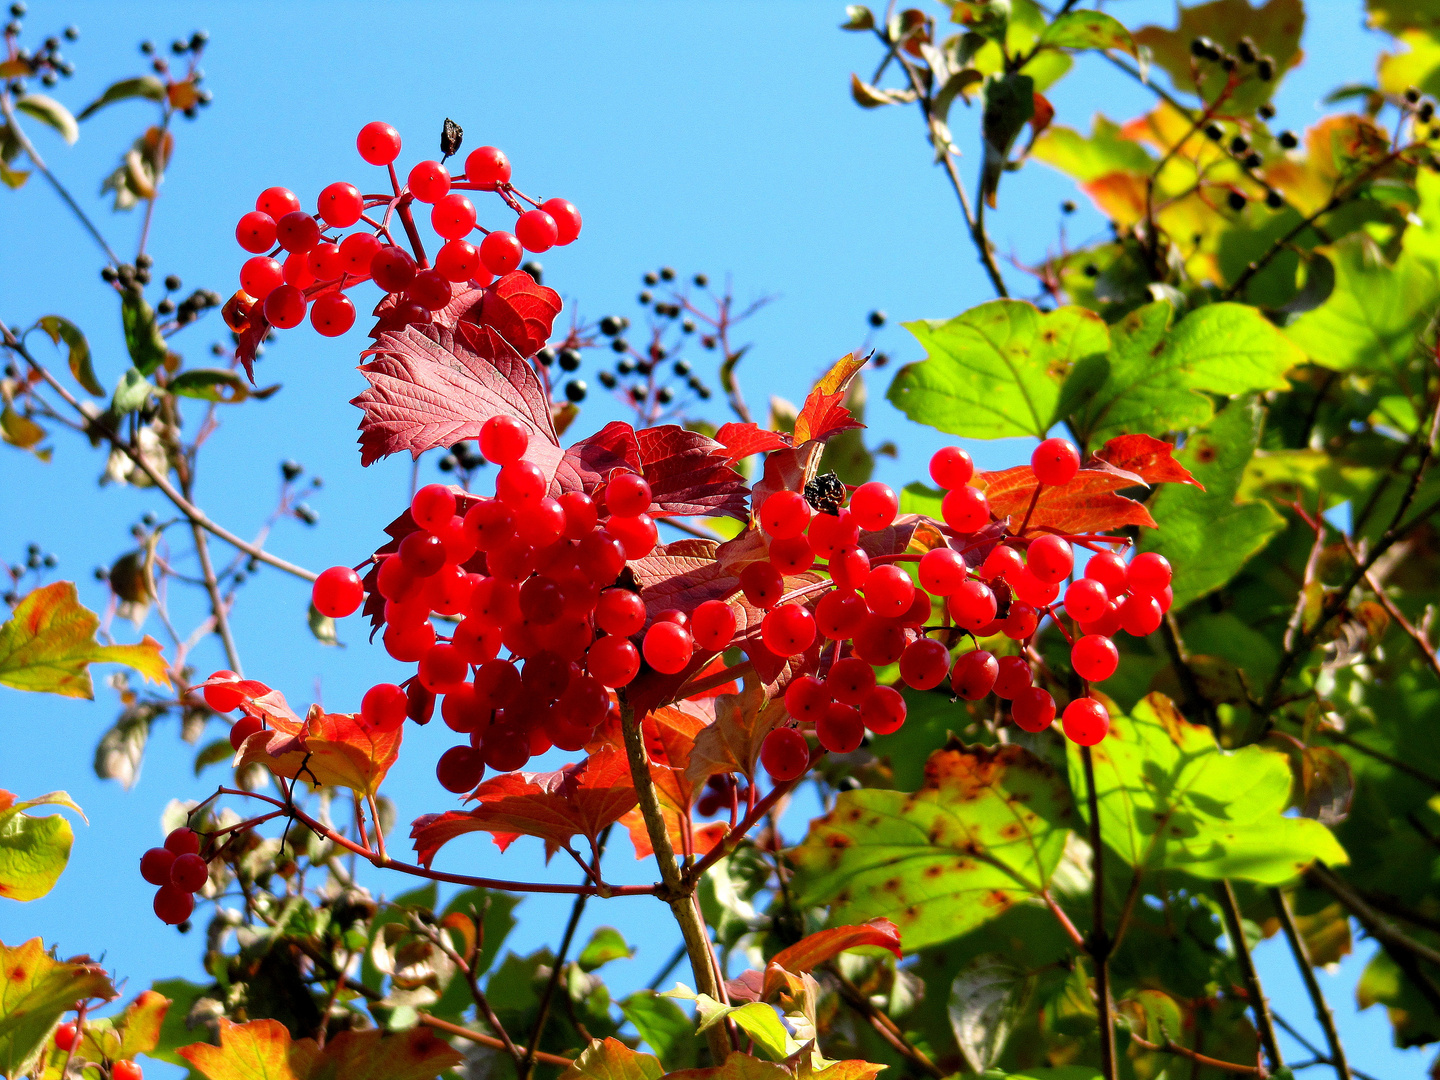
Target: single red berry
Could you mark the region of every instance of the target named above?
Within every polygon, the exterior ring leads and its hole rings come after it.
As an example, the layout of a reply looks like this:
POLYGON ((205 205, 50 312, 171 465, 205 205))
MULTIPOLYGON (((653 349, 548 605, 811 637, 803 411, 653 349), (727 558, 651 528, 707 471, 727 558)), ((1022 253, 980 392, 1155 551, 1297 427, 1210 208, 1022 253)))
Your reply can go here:
POLYGON ((629 640, 615 636, 608 636, 595 641, 589 648, 586 659, 588 673, 606 687, 617 688, 628 684, 639 671, 640 653, 629 640))
POLYGON ((479 437, 479 445, 482 455, 491 463, 503 466, 510 465, 521 460, 529 444, 530 429, 514 416, 501 414, 490 418, 482 425, 479 437))
POLYGON ((780 604, 767 613, 762 621, 761 634, 763 644, 774 655, 784 657, 795 656, 805 652, 816 640, 816 631, 814 618, 806 608, 798 604, 780 604))
POLYGON ((423 531, 418 531, 407 534, 400 542, 398 553, 403 564, 415 577, 427 577, 437 572, 446 561, 446 554, 443 543, 436 535, 423 531))
POLYGON ((257 255, 244 263, 241 269, 239 281, 242 289, 258 301, 263 301, 273 289, 284 283, 284 269, 277 260, 265 256, 257 255))
POLYGON ((829 558, 828 568, 837 588, 846 593, 855 593, 862 589, 872 567, 868 553, 859 547, 851 546, 832 553, 829 558))
POLYGON ((409 253, 394 245, 385 245, 377 251, 371 261, 369 272, 376 284, 387 292, 400 293, 413 281, 417 271, 416 263, 409 253))
POLYGON ((1027 567, 1031 575, 1043 584, 1050 585, 1058 584, 1072 573, 1074 562, 1073 550, 1069 542, 1054 534, 1044 534, 1032 540, 1027 551, 1027 567))
POLYGON ((360 131, 357 138, 357 148, 363 160, 370 164, 380 166, 389 165, 398 157, 401 149, 401 138, 397 130, 387 123, 377 121, 366 124, 360 131))
POLYGON ((558 227, 554 218, 543 209, 533 209, 521 214, 517 220, 515 228, 515 235, 525 249, 535 253, 543 253, 555 245, 558 237, 558 227))
POLYGON ((323 242, 318 244, 306 254, 306 262, 312 276, 318 282, 330 282, 338 280, 344 272, 344 263, 341 258, 339 245, 331 242, 323 242))
POLYGON ((1008 580, 1016 573, 1024 569, 1024 558, 1017 549, 1005 544, 998 544, 990 551, 980 569, 980 577, 989 582, 1002 577, 1008 580))
POLYGON ((442 616, 454 616, 467 609, 476 583, 482 576, 469 574, 460 566, 448 560, 441 570, 427 579, 423 595, 423 606, 442 616))
POLYGON ((674 674, 680 672, 690 663, 693 653, 693 638, 687 629, 672 622, 655 622, 646 633, 641 646, 646 663, 663 674, 674 674))
POLYGON ((538 549, 548 549, 563 537, 566 525, 565 511, 559 501, 544 495, 522 514, 516 522, 516 533, 519 538, 538 549))
POLYGON ((463 193, 451 192, 435 203, 431 213, 431 223, 436 233, 447 240, 462 238, 473 230, 476 222, 476 211, 472 202, 463 193))
POLYGON ((820 599, 815 611, 817 627, 824 636, 831 640, 844 640, 852 637, 869 612, 862 599, 854 595, 848 595, 838 592, 828 592, 820 599))
POLYGON ((275 245, 276 227, 275 221, 268 215, 255 210, 242 216, 237 224, 236 231, 237 242, 244 250, 257 254, 265 253, 275 245))
POLYGON ((1162 614, 1168 612, 1173 604, 1174 595, 1172 587, 1168 585, 1155 597, 1160 606, 1162 614))
POLYGON ((78 1044, 78 1028, 76 1022, 67 1022, 58 1026, 54 1035, 54 1044, 57 1049, 63 1052, 70 1052, 78 1044))
POLYGON ((996 617, 997 601, 994 592, 982 582, 966 579, 947 600, 948 611, 959 626, 972 632, 978 631, 996 617))
POLYGON ((558 584, 549 578, 540 575, 536 575, 522 582, 520 589, 519 600, 521 611, 527 621, 536 626, 547 625, 557 620, 564 611, 564 596, 558 584))
POLYGON ((1163 556, 1153 552, 1145 552, 1136 555, 1130 563, 1126 575, 1126 583, 1130 593, 1145 596, 1157 596, 1170 586, 1173 576, 1173 572, 1169 561, 1163 556))
POLYGON ((959 656, 951 672, 951 686, 956 695, 965 700, 976 701, 985 697, 993 690, 999 674, 998 660, 989 652, 984 650, 975 650, 959 656))
POLYGON ((320 227, 311 215, 297 209, 276 220, 276 241, 286 250, 292 252, 306 252, 313 248, 320 240, 320 227))
POLYGON ((598 529, 581 540, 577 555, 580 569, 597 585, 611 585, 626 565, 626 549, 619 539, 606 530, 598 529))
POLYGON ((944 546, 927 551, 918 563, 918 575, 921 586, 926 592, 943 597, 949 596, 967 580, 967 568, 964 558, 958 553, 944 546))
POLYGON ((906 685, 918 690, 929 690, 939 685, 949 673, 950 663, 949 652, 941 642, 923 637, 907 645, 899 660, 900 674, 906 685))
POLYGON ((420 528, 433 533, 438 531, 441 526, 449 524, 456 511, 457 503, 455 494, 448 486, 440 484, 429 484, 420 488, 412 498, 410 506, 411 517, 420 528))
POLYGON ((867 606, 876 615, 887 618, 898 618, 908 611, 914 598, 915 590, 913 581, 903 568, 893 563, 876 567, 867 574, 862 585, 867 606))
POLYGON ((557 707, 571 725, 588 731, 592 730, 605 719, 609 711, 610 699, 608 691, 597 679, 588 675, 580 675, 573 679, 557 703, 557 707))
POLYGON ((596 626, 607 633, 627 637, 638 633, 643 627, 646 620, 645 604, 637 592, 621 588, 609 588, 600 593, 595 606, 594 615, 596 626))
POLYGON ((1066 589, 1064 599, 1065 611, 1079 623, 1089 623, 1103 615, 1108 608, 1109 598, 1105 587, 1094 579, 1082 577, 1071 582, 1066 589))
POLYGON ((631 517, 611 517, 606 524, 606 531, 622 542, 627 560, 636 560, 644 557, 652 551, 658 542, 658 529, 653 518, 649 514, 642 513, 631 517))
POLYGON ((186 892, 193 893, 202 888, 208 879, 208 863, 199 854, 187 853, 177 856, 172 866, 170 884, 186 892))
POLYGON ((382 639, 382 643, 387 652, 392 658, 405 663, 418 663, 435 642, 435 632, 431 622, 423 621, 415 624, 392 625, 387 627, 382 639))
POLYGON ((745 567, 739 575, 740 584, 745 597, 753 607, 768 610, 778 604, 784 594, 784 580, 778 570, 768 563, 762 562, 754 562, 745 567))
POLYGON ((164 847, 154 847, 143 853, 140 863, 141 878, 152 885, 161 886, 169 884, 171 869, 177 857, 176 853, 164 847))
POLYGON ((558 500, 565 517, 564 537, 569 540, 581 540, 595 528, 598 521, 598 509, 592 497, 580 491, 571 491, 561 495, 558 500))
POLYGON ((1120 604, 1118 614, 1121 627, 1132 636, 1142 637, 1154 632, 1158 627, 1165 616, 1156 597, 1131 594, 1120 604))
POLYGON ((802 573, 812 568, 815 562, 815 553, 806 536, 796 536, 788 539, 773 539, 770 545, 770 563, 785 576, 794 575, 802 573))
POLYGON ((822 747, 833 753, 849 753, 859 748, 864 739, 865 727, 858 708, 837 701, 832 703, 816 723, 816 736, 822 747))
POLYGON ((1107 603, 1105 610, 1091 622, 1080 624, 1081 634, 1112 637, 1122 629, 1120 618, 1121 602, 1112 600, 1107 603))
POLYGON ((897 663, 910 639, 900 621, 882 618, 868 613, 862 620, 854 632, 852 646, 855 655, 867 663, 877 667, 897 663))
POLYGON ((429 204, 433 204, 448 193, 451 185, 451 177, 445 165, 438 161, 431 160, 420 162, 413 166, 408 176, 407 185, 417 201, 429 204))
POLYGON ((450 644, 438 642, 428 649, 419 663, 418 674, 422 685, 436 694, 446 693, 452 687, 465 681, 470 667, 459 652, 450 644))
POLYGON ((515 664, 506 660, 493 659, 481 665, 476 672, 473 683, 476 708, 488 711, 510 706, 519 696, 522 690, 521 674, 515 664))
POLYGON ((1116 553, 1108 551, 1092 554, 1086 564, 1083 577, 1097 581, 1105 588, 1110 599, 1118 599, 1126 590, 1127 575, 1128 567, 1124 560, 1116 553))
POLYGON ((581 215, 573 203, 561 198, 551 198, 541 204, 540 209, 549 214, 557 225, 557 236, 554 242, 557 246, 564 246, 574 241, 579 235, 582 225, 581 215))
POLYGON ((1046 690, 1036 687, 1031 688, 1020 692, 1012 702, 1012 717, 1018 726, 1026 731, 1034 733, 1047 729, 1053 722, 1056 712, 1056 706, 1053 698, 1046 690))
POLYGON ((1033 677, 1029 664, 1024 658, 1017 656, 999 657, 994 693, 999 697, 1006 700, 1013 700, 1021 693, 1032 686, 1033 677))
POLYGON ((929 464, 929 470, 932 480, 942 489, 950 490, 962 488, 968 484, 974 473, 973 461, 968 453, 957 445, 939 449, 932 457, 929 464))
MULTIPOLYGON (((476 665, 496 658, 502 644, 502 636, 498 627, 487 625, 484 621, 471 617, 465 617, 457 627, 452 636, 452 644, 464 657, 469 664, 476 665)), ((474 590, 472 586, 470 593, 472 600, 474 590)))
POLYGON ((1079 637, 1071 649, 1071 662, 1075 673, 1088 682, 1104 681, 1112 676, 1118 667, 1119 655, 1113 641, 1108 637, 1093 635, 1079 637))
POLYGON ((886 735, 895 732, 904 724, 907 714, 907 707, 903 697, 897 690, 888 686, 877 686, 866 695, 859 708, 860 716, 864 726, 877 735, 886 735))
MULTIPOLYGON (((209 685, 204 688, 203 695, 207 704, 214 710, 221 713, 232 711, 239 707, 244 698, 242 694, 231 688, 221 685, 209 685)), ((206 681, 213 683, 217 680, 228 682, 238 682, 241 678, 233 671, 223 669, 212 673, 206 681)))
POLYGON ((548 481, 539 466, 530 461, 520 460, 503 466, 497 475, 496 488, 497 496, 515 511, 524 512, 544 497, 548 486, 548 481))
POLYGON ((719 651, 727 648, 732 641, 738 625, 735 610, 730 604, 719 600, 710 600, 698 605, 691 615, 691 632, 698 647, 707 651, 719 651))
POLYGON ((286 214, 300 209, 299 199, 288 189, 277 186, 265 189, 256 199, 255 210, 266 214, 277 221, 286 214))
POLYGON ((1062 718, 1064 734, 1071 741, 1083 746, 1093 746, 1103 740, 1108 733, 1110 722, 1108 711, 1104 705, 1092 698, 1086 697, 1073 700, 1066 706, 1062 718))
POLYGON ((289 284, 284 284, 271 291, 264 303, 264 314, 267 322, 277 328, 286 329, 298 326, 306 317, 307 301, 301 289, 289 284))
POLYGON ((781 727, 769 732, 762 743, 760 759, 767 772, 776 783, 784 783, 802 776, 809 766, 809 746, 804 736, 793 728, 781 727))
POLYGON ((850 497, 849 508, 861 529, 872 532, 882 530, 892 524, 899 510, 899 498, 888 485, 878 481, 870 481, 858 487, 850 497))
POLYGON ((317 200, 317 210, 321 217, 328 225, 339 228, 345 228, 357 223, 363 212, 363 198, 357 187, 347 182, 336 182, 324 187, 317 200))
POLYGON ((1046 608, 1054 602, 1059 594, 1059 582, 1048 583, 1040 581, 1028 568, 1023 568, 1006 576, 1006 581, 1010 586, 1015 597, 1037 609, 1046 608))
POLYGON ((842 509, 837 516, 819 512, 813 516, 807 530, 812 546, 819 556, 829 559, 837 552, 857 546, 859 536, 859 527, 849 509, 842 509))
POLYGON ((1012 640, 1022 641, 1031 638, 1038 626, 1039 614, 1033 606, 1023 600, 1013 600, 1009 612, 999 631, 1012 640))
POLYGON ((610 515, 621 517, 632 517, 648 511, 651 504, 652 494, 650 485, 640 474, 628 472, 617 472, 612 474, 604 489, 604 503, 610 515))
POLYGON ((450 282, 461 283, 471 280, 481 270, 481 262, 478 249, 465 239, 453 239, 448 241, 440 248, 435 261, 435 270, 450 282))
POLYGON ((439 271, 432 269, 420 270, 406 290, 406 297, 429 311, 440 311, 450 303, 453 295, 452 284, 439 271))
POLYGON ((520 769, 527 763, 531 755, 527 733, 511 725, 492 725, 485 734, 480 748, 486 766, 496 772, 508 772, 520 769))
POLYGON ((472 151, 468 156, 465 163, 466 178, 473 184, 491 186, 509 182, 511 175, 511 166, 506 155, 500 149, 490 146, 485 146, 472 151))
POLYGON ((112 1080, 143 1080, 143 1071, 140 1065, 132 1060, 125 1059, 116 1061, 111 1065, 110 1075, 112 1080))
POLYGON ((1080 463, 1080 455, 1073 443, 1061 438, 1051 438, 1041 442, 1032 454, 1031 466, 1040 485, 1059 486, 1068 483, 1077 473, 1080 463))
POLYGON ((812 676, 804 675, 792 680, 784 694, 785 709, 796 722, 813 723, 825 714, 834 699, 824 683, 812 676))
POLYGON ((377 580, 377 588, 381 596, 386 600, 404 601, 416 588, 415 577, 395 554, 381 557, 377 580))
POLYGON ((797 537, 803 534, 814 513, 801 492, 782 490, 772 494, 761 504, 759 515, 761 527, 774 539, 787 539, 797 537))
POLYGON ((194 909, 194 899, 192 894, 167 884, 158 889, 153 904, 154 913, 165 923, 171 925, 177 925, 189 919, 194 909))
POLYGON ((991 516, 987 496, 977 488, 966 485, 950 490, 942 501, 942 516, 949 527, 958 533, 966 535, 974 533, 989 523, 991 516))
POLYGON ((485 764, 480 752, 468 745, 450 747, 437 761, 436 774, 441 786, 452 793, 461 794, 474 790, 478 786, 483 775, 485 764))
POLYGON ((845 704, 858 706, 876 685, 875 673, 871 665, 859 657, 851 656, 835 661, 826 676, 825 685, 832 698, 845 704))
POLYGON ((364 599, 364 589, 359 575, 350 567, 336 566, 323 571, 317 578, 312 587, 312 602, 322 615, 332 618, 343 618, 357 610, 364 599))
POLYGON ((362 720, 367 726, 382 732, 393 731, 402 725, 406 717, 408 701, 405 691, 397 685, 385 683, 372 686, 362 697, 360 713, 362 720))
POLYGON ((932 598, 923 589, 916 589, 910 607, 899 617, 899 621, 906 626, 917 629, 929 623, 934 609, 932 598))
POLYGON ((344 238, 339 245, 339 255, 344 272, 356 278, 369 277, 371 264, 375 255, 381 248, 381 242, 371 233, 354 233, 344 238))
POLYGON ((292 285, 302 290, 306 290, 315 283, 315 277, 309 266, 309 256, 308 251, 290 253, 283 262, 282 273, 284 283, 292 285))
POLYGON ((497 230, 488 234, 481 243, 479 250, 481 260, 485 268, 497 276, 502 276, 517 269, 523 258, 523 245, 512 233, 497 230))
POLYGON ((423 687, 416 678, 408 681, 406 686, 407 702, 407 718, 421 725, 428 724, 433 715, 435 700, 435 695, 423 687))

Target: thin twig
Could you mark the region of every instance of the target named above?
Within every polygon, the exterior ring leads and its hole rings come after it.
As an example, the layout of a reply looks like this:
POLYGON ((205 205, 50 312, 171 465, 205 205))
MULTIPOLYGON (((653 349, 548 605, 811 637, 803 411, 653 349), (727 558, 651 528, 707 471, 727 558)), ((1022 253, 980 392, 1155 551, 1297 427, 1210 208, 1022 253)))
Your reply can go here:
POLYGON ((1167 1036, 1165 1043, 1161 1044, 1152 1043, 1138 1035, 1132 1033, 1131 1041, 1140 1048, 1154 1052, 1162 1052, 1186 1058, 1198 1066, 1207 1067, 1239 1075, 1264 1076, 1264 1072, 1260 1067, 1239 1064, 1207 1056, 1175 1042, 1167 1036))
POLYGON ((1091 748, 1083 745, 1080 750, 1086 783, 1089 818, 1089 840, 1092 851, 1091 858, 1093 915, 1091 931, 1087 940, 1087 950, 1095 964, 1096 1000, 1100 1040, 1100 1068, 1103 1080, 1117 1080, 1118 1074, 1115 1042, 1114 1015, 1110 995, 1108 963, 1114 945, 1105 929, 1105 920, 1103 849, 1096 782, 1091 748))
POLYGON ((841 973, 835 965, 829 964, 826 970, 837 981, 842 999, 853 1009, 865 1018, 881 1038, 900 1054, 924 1072, 940 1080, 950 1074, 935 1064, 926 1054, 907 1039, 903 1033, 885 1013, 874 1005, 863 991, 841 973))
MULTIPOLYGON (((1364 573, 1364 582, 1374 593, 1379 603, 1383 606, 1390 617, 1411 639, 1421 651, 1427 662, 1436 675, 1440 678, 1440 659, 1435 648, 1424 634, 1408 620, 1374 577, 1371 571, 1368 567, 1364 573)), ((1345 536, 1344 543, 1357 564, 1362 561, 1356 548, 1349 538, 1345 536)))
MULTIPOLYGON (((445 1021, 425 1013, 419 1013, 418 1023, 439 1031, 497 1049, 503 1050, 506 1046, 500 1039, 471 1030, 460 1025, 445 1021)), ((535 1058, 537 1062, 560 1067, 564 1069, 574 1064, 572 1059, 542 1051, 535 1051, 535 1058)))
POLYGON ((210 556, 204 530, 193 519, 190 523, 196 551, 200 564, 205 587, 211 605, 217 632, 221 639, 230 669, 243 677, 240 657, 231 631, 226 604, 220 590, 210 556))
POLYGON ((1233 889, 1228 880, 1222 879, 1216 889, 1233 949, 1245 983, 1258 1034, 1272 1072, 1284 1067, 1266 999, 1245 938, 1240 912, 1233 889))
MULTIPOLYGON (((552 965, 551 973, 541 997, 538 1015, 523 1061, 519 1063, 519 1073, 523 1080, 528 1080, 533 1074, 538 1048, 548 1021, 551 1006, 574 935, 585 907, 588 896, 584 893, 577 895, 572 905, 572 910, 552 965)), ((604 841, 603 836, 599 846, 603 851, 604 841)), ((609 826, 604 834, 608 836, 609 826)))
POLYGON ((1334 1067, 1338 1080, 1351 1080, 1351 1075, 1332 1012, 1315 975, 1313 964, 1308 948, 1296 925, 1288 898, 1280 888, 1270 888, 1269 894, 1306 987, 1317 1019, 1324 1033, 1330 1050, 1329 1063, 1334 1067))

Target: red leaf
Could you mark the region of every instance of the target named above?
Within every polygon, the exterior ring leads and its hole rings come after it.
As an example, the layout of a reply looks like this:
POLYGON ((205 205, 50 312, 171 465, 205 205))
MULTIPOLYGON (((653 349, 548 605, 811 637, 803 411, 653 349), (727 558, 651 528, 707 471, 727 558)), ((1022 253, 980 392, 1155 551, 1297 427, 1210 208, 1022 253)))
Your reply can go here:
POLYGON ((553 773, 505 773, 485 781, 467 798, 481 803, 475 810, 423 816, 414 822, 411 833, 420 863, 429 866, 439 848, 454 837, 473 831, 488 831, 502 851, 518 836, 527 835, 545 839, 548 854, 567 844, 575 834, 583 835, 593 845, 599 832, 634 806, 637 800, 624 751, 609 747, 553 773))
MULTIPOLYGON (((442 309, 431 314, 431 322, 438 326, 453 329, 463 316, 479 303, 486 291, 482 288, 472 288, 453 294, 450 302, 442 309)), ((371 339, 377 339, 386 331, 401 331, 408 325, 426 325, 406 323, 394 317, 394 313, 405 301, 403 294, 386 293, 372 310, 377 319, 370 332, 371 339)))
POLYGON ((523 357, 533 357, 549 338, 555 318, 562 306, 558 293, 537 283, 527 272, 517 270, 500 278, 485 290, 480 303, 469 310, 463 318, 492 328, 523 357))
POLYGON ((442 327, 412 327, 382 334, 360 369, 372 386, 351 401, 366 412, 361 424, 362 465, 406 449, 416 457, 425 450, 476 437, 485 420, 499 413, 516 417, 530 429, 532 437, 526 456, 553 476, 561 458, 548 401, 530 364, 491 330, 461 325, 458 333, 442 327))
MULTIPOLYGON (((1111 530, 1130 525, 1157 526, 1143 504, 1113 493, 1118 489, 1136 486, 1134 477, 1106 471, 1082 469, 1065 485, 1044 487, 1030 515, 1027 531, 1042 529, 1071 534, 1111 530)), ((985 492, 995 515, 1001 518, 1009 516, 1015 528, 1024 520, 1038 485, 1032 467, 1025 465, 998 472, 981 473, 975 486, 985 492)))
POLYGON ((263 317, 263 304, 256 303, 250 321, 240 335, 236 350, 236 354, 243 366, 248 379, 254 384, 253 365, 257 350, 270 330, 270 326, 263 317))
POLYGON ((887 918, 876 918, 864 924, 830 928, 810 935, 774 956, 769 962, 796 974, 807 972, 846 950, 861 946, 879 946, 890 950, 897 958, 902 956, 899 928, 887 918))
POLYGON ((757 453, 762 453, 790 446, 792 437, 784 433, 763 429, 753 423, 732 422, 721 425, 714 438, 725 447, 730 461, 737 461, 757 453))
POLYGON ((638 441, 633 426, 620 421, 613 421, 597 432, 574 444, 566 450, 557 468, 551 487, 552 497, 567 491, 580 490, 592 495, 605 481, 610 472, 615 469, 640 470, 642 466, 638 441))
POLYGON ((1146 434, 1127 434, 1110 439, 1092 458, 1088 465, 1093 468, 1097 461, 1123 471, 1131 473, 1150 484, 1165 482, 1188 483, 1205 490, 1188 470, 1173 459, 1173 446, 1169 443, 1146 434))
POLYGON ((652 489, 651 517, 680 515, 729 516, 744 521, 748 515, 746 500, 748 489, 743 477, 731 467, 731 461, 721 444, 702 434, 672 424, 635 432, 643 474, 652 489))
POLYGON ((794 440, 797 445, 813 440, 824 440, 841 431, 864 426, 852 416, 842 403, 850 382, 866 362, 865 358, 856 358, 854 354, 846 354, 815 385, 809 394, 797 418, 794 431, 794 440))

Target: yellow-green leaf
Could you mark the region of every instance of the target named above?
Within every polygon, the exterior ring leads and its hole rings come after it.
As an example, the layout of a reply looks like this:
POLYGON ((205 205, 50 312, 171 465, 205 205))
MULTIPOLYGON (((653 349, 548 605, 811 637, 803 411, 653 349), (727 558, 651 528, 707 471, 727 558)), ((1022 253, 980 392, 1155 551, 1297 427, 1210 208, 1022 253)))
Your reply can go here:
POLYGON ((343 1032, 330 1039, 322 1050, 313 1039, 292 1040, 285 1026, 274 1020, 259 1020, 237 1025, 221 1017, 219 1024, 220 1046, 199 1043, 181 1048, 176 1052, 207 1080, 328 1080, 337 1076, 349 1080, 432 1080, 439 1073, 463 1063, 464 1057, 429 1029, 421 1027, 397 1034, 386 1034, 376 1029, 343 1032))
POLYGON ((15 108, 35 118, 60 133, 68 144, 73 144, 78 140, 79 130, 75 118, 66 107, 48 96, 39 94, 28 94, 18 98, 15 102, 15 108))
POLYGON ((659 1080, 666 1072, 657 1058, 634 1050, 614 1038, 594 1039, 563 1075, 561 1080, 659 1080))
POLYGON ((146 680, 169 687, 170 680, 161 645, 149 636, 137 645, 103 645, 94 640, 99 624, 98 617, 80 604, 74 583, 61 581, 37 588, 20 601, 9 621, 0 626, 0 683, 17 689, 60 694, 72 697, 93 698, 93 683, 87 667, 92 663, 122 663, 137 670, 146 680))
POLYGON ((58 345, 63 341, 68 347, 68 363, 72 374, 85 389, 96 396, 104 396, 105 392, 93 370, 91 352, 84 334, 69 320, 61 316, 47 315, 38 320, 39 327, 58 345))
POLYGON ((93 998, 107 1000, 115 996, 115 989, 99 965, 58 961, 49 957, 39 937, 11 949, 0 942, 0 1013, 0 1076, 15 1077, 27 1071, 30 1064, 47 1044, 51 1030, 64 1013, 93 998))
POLYGON ((123 100, 138 98, 160 102, 165 96, 165 88, 163 83, 152 74, 118 81, 106 89, 98 99, 86 106, 78 116, 78 120, 84 120, 106 105, 123 100))
POLYGON ((0 436, 4 441, 22 449, 30 449, 43 441, 47 434, 46 430, 26 416, 17 411, 7 402, 0 411, 0 436))
POLYGON ((144 991, 118 1016, 87 1021, 84 1030, 84 1037, 77 1053, 80 1057, 90 1060, 111 1060, 132 1059, 140 1054, 147 1054, 158 1045, 163 1024, 172 1001, 153 989, 144 991))
POLYGON ((72 809, 84 817, 83 812, 64 791, 59 791, 21 802, 15 802, 12 793, 0 790, 0 897, 23 901, 33 900, 45 895, 51 890, 66 866, 73 842, 73 829, 62 815, 32 816, 23 811, 42 805, 58 805, 72 809))

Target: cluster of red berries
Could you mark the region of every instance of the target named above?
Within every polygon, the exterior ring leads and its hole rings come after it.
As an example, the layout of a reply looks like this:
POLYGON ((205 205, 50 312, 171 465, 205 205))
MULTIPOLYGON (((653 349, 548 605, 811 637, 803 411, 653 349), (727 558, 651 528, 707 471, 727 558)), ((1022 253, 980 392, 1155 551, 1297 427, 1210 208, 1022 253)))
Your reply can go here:
MULTIPOLYGON (((56 1049, 63 1053, 70 1053, 81 1044, 81 1033, 78 1024, 72 1020, 61 1024, 56 1028, 53 1039, 56 1049)), ((143 1071, 140 1065, 128 1058, 111 1062, 109 1074, 111 1080, 143 1080, 143 1071)))
POLYGON ((209 878, 209 863, 200 855, 201 843, 200 835, 187 827, 182 826, 170 831, 162 846, 149 849, 141 856, 140 867, 141 875, 148 883, 159 886, 153 904, 155 913, 164 923, 174 925, 185 922, 194 910, 194 894, 204 887, 209 878))
POLYGON ((235 235, 241 247, 254 255, 240 269, 240 288, 222 308, 227 325, 238 334, 256 322, 283 329, 300 325, 309 309, 311 325, 324 336, 338 336, 353 327, 357 311, 344 291, 369 279, 399 300, 392 317, 404 325, 427 322, 450 302, 457 288, 484 286, 519 267, 524 251, 539 252, 574 241, 581 229, 581 216, 572 203, 559 197, 540 202, 516 190, 511 183, 511 165, 503 151, 484 146, 467 155, 463 175, 453 178, 443 162, 428 159, 413 166, 403 187, 393 164, 401 151, 401 135, 387 123, 373 122, 361 129, 356 143, 365 162, 388 168, 394 193, 365 195, 351 182, 335 182, 321 190, 315 214, 303 210, 297 195, 279 186, 261 192, 254 209, 238 221, 235 235), (514 231, 488 230, 477 223, 477 209, 464 191, 496 192, 517 215, 514 231), (431 205, 430 225, 443 241, 431 266, 415 234, 411 206, 417 202, 431 205), (392 235, 403 224, 416 247, 414 255, 399 246, 392 235), (337 232, 363 221, 367 229, 342 236, 337 232), (477 230, 485 235, 477 247, 466 238, 477 230))

